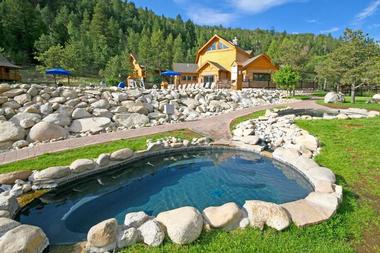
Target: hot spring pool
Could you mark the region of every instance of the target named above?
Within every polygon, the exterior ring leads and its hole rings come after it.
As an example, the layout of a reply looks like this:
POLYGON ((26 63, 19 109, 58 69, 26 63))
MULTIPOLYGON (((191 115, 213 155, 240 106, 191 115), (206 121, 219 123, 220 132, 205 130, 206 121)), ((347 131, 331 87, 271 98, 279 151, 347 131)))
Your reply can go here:
POLYGON ((208 206, 219 205, 232 201, 242 206, 246 200, 262 200, 277 203, 285 203, 306 197, 313 189, 310 183, 300 174, 291 168, 270 159, 252 153, 236 150, 210 149, 208 150, 192 151, 148 157, 102 174, 93 176, 54 190, 35 200, 21 211, 18 218, 22 223, 34 225, 41 227, 47 235, 51 244, 59 244, 72 243, 84 240, 90 227, 106 219, 114 217, 122 224, 126 213, 134 211, 144 211, 150 215, 155 215, 162 211, 190 205, 201 211, 208 206))

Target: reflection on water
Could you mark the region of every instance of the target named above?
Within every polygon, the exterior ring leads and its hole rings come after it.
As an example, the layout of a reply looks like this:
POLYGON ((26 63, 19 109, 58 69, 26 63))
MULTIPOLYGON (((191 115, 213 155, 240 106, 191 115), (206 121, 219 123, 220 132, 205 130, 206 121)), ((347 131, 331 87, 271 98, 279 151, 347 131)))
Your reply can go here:
POLYGON ((218 205, 233 201, 243 206, 245 200, 256 199, 279 203, 288 202, 305 197, 312 189, 309 183, 299 174, 288 167, 252 153, 233 150, 208 150, 206 151, 192 151, 185 154, 177 154, 151 157, 87 179, 53 191, 32 202, 28 207, 24 209, 19 218, 22 223, 33 224, 42 227, 47 234, 52 244, 71 243, 85 239, 88 229, 95 224, 105 219, 116 217, 121 224, 127 212, 143 210, 150 215, 155 215, 160 212, 183 206, 190 205, 202 210, 207 206, 218 205))

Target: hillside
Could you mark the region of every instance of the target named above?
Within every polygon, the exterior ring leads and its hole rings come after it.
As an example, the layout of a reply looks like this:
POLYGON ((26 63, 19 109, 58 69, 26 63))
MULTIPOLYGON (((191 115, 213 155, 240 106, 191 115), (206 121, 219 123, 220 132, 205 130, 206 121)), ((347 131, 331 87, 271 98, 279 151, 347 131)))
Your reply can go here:
POLYGON ((140 62, 145 65, 148 71, 171 68, 173 62, 193 62, 198 48, 214 34, 218 34, 229 39, 237 37, 242 48, 249 50, 254 50, 255 54, 264 52, 270 55, 276 64, 289 63, 302 72, 304 77, 313 78, 314 66, 320 61, 322 57, 337 47, 339 40, 327 35, 299 34, 289 34, 272 30, 259 30, 232 29, 220 27, 198 26, 189 20, 185 21, 179 16, 175 19, 159 16, 147 9, 137 8, 131 1, 111 0, 82 0, 74 1, 52 0, 3 0, 0 4, 0 37, 5 39, 0 40, 0 50, 7 56, 15 62, 22 65, 31 64, 39 64, 47 67, 60 66, 73 70, 78 75, 102 75, 116 73, 128 74, 129 68, 124 59, 130 51, 137 55, 140 62))

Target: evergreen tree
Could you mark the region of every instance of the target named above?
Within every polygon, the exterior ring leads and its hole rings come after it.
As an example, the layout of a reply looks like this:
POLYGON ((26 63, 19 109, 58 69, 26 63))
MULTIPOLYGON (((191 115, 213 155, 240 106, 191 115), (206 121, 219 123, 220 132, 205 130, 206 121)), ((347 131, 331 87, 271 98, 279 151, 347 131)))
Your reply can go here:
POLYGON ((184 62, 185 56, 184 48, 182 39, 181 35, 178 35, 176 39, 174 40, 173 49, 173 62, 178 63, 184 62))

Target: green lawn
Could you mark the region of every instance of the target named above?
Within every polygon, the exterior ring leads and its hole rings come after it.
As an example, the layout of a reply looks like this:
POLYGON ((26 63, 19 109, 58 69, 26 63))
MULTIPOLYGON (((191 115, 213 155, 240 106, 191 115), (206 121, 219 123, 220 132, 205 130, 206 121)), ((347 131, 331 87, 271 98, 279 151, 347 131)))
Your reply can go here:
POLYGON ((262 232, 254 229, 249 229, 242 231, 223 232, 217 231, 205 233, 193 244, 186 246, 177 246, 167 241, 161 246, 157 248, 152 248, 139 244, 123 250, 122 253, 131 252, 259 252, 343 252, 379 252, 380 238, 380 186, 379 182, 380 174, 380 117, 371 119, 346 120, 310 121, 298 121, 297 124, 319 138, 323 147, 321 154, 316 159, 322 165, 330 168, 336 173, 338 183, 344 186, 344 200, 336 215, 328 221, 321 224, 303 228, 297 228, 293 225, 285 231, 277 232, 271 229, 266 229, 262 232))
POLYGON ((366 101, 367 101, 371 98, 367 97, 356 97, 356 103, 354 104, 353 105, 350 101, 350 97, 346 96, 345 98, 345 102, 341 103, 331 103, 327 104, 322 100, 318 100, 317 103, 321 105, 327 106, 333 108, 340 109, 351 108, 361 108, 369 110, 375 110, 380 111, 380 104, 367 104, 366 101))
POLYGON ((198 138, 200 135, 192 131, 184 129, 180 130, 150 135, 136 138, 120 140, 108 143, 88 146, 55 153, 49 153, 30 159, 20 161, 0 166, 0 173, 4 173, 19 170, 40 170, 52 166, 61 166, 68 165, 75 160, 81 158, 96 158, 99 154, 112 152, 122 148, 129 148, 135 151, 138 150, 142 150, 146 148, 146 139, 157 139, 171 136, 186 139, 198 138))
POLYGON ((287 97, 290 99, 307 100, 311 99, 311 96, 307 95, 296 95, 295 96, 287 97))

